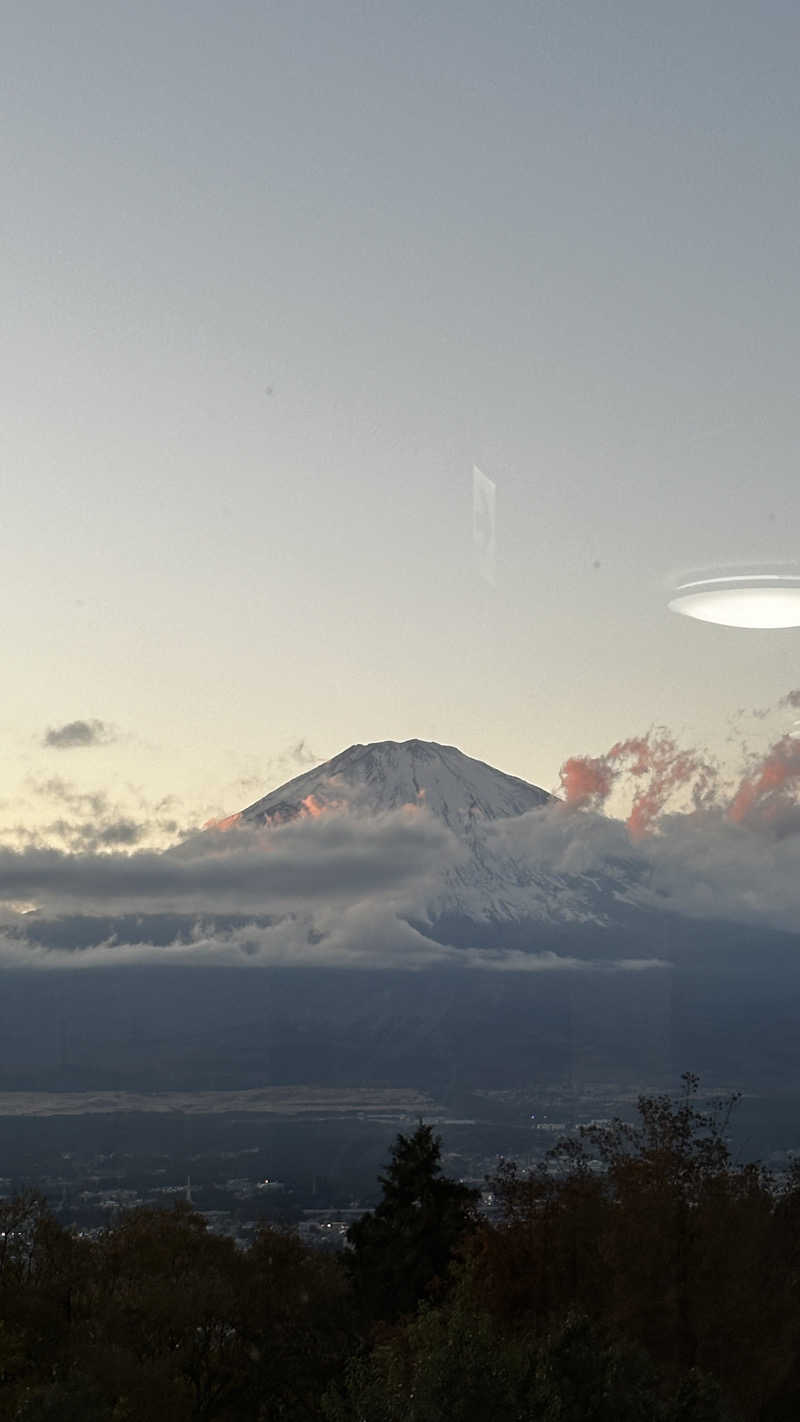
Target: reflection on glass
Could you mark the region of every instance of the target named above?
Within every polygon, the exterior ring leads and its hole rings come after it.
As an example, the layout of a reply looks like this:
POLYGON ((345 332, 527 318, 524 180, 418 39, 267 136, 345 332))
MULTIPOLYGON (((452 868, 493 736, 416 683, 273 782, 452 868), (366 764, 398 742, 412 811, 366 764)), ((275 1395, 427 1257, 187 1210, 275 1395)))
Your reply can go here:
POLYGON ((700 578, 679 585, 669 603, 670 610, 700 620, 729 626, 755 629, 782 628, 800 626, 800 573, 754 572, 738 572, 700 578))
POLYGON ((495 509, 496 501, 496 485, 477 466, 473 466, 473 542, 476 550, 477 564, 481 577, 493 586, 495 585, 496 535, 495 509))

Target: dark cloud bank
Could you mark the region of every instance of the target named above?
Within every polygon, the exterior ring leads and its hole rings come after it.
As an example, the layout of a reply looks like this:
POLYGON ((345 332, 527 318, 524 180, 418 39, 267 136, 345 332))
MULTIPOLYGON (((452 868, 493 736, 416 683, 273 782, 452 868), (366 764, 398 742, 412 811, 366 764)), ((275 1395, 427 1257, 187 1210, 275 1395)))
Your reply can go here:
POLYGON ((664 936, 658 923, 723 924, 793 935, 800 923, 800 837, 796 815, 754 825, 735 823, 718 810, 661 817, 655 833, 633 842, 623 822, 558 804, 480 827, 484 855, 512 861, 546 881, 557 921, 559 901, 569 906, 571 884, 593 882, 606 897, 612 925, 602 933, 566 920, 560 930, 529 924, 463 926, 449 942, 426 911, 444 872, 468 868, 467 848, 427 811, 404 809, 377 816, 347 811, 300 819, 278 827, 207 832, 166 853, 118 847, 136 844, 136 826, 106 826, 100 843, 74 853, 33 845, 19 850, 0 846, 0 901, 6 905, 0 967, 99 966, 132 962, 354 965, 418 968, 434 962, 551 971, 599 958, 632 968, 660 959, 664 936), (85 950, 76 955, 57 923, 81 923, 85 950), (157 920, 174 925, 171 941, 150 932, 157 920), (36 915, 20 915, 18 905, 35 903, 36 915), (103 926, 102 938, 89 930, 92 922, 103 926))
POLYGON ((533 1080, 673 1082, 682 1069, 748 1089, 800 1079, 800 1050, 796 1028, 800 1007, 800 835, 731 823, 719 814, 666 817, 648 840, 633 843, 623 823, 558 805, 483 827, 481 853, 508 855, 546 876, 567 903, 573 882, 629 887, 615 903, 620 926, 430 923, 424 909, 443 866, 464 867, 466 849, 424 810, 365 817, 351 811, 298 820, 271 830, 212 832, 163 855, 146 851, 71 854, 42 848, 0 849, 0 895, 8 906, 0 933, 0 1083, 3 1089, 223 1089, 292 1081, 413 1085, 444 1092, 461 1082, 500 1086, 533 1080), (42 905, 32 917, 12 910, 25 899, 42 905))
POLYGON ((0 1084, 8 1088, 84 1089, 245 1086, 294 1081, 395 1083, 445 1091, 451 1083, 505 1084, 539 1079, 667 1082, 687 1068, 728 1085, 782 1087, 800 1080, 800 812, 800 757, 796 738, 784 736, 723 796, 706 758, 678 751, 668 736, 648 736, 617 743, 605 756, 575 758, 564 767, 565 800, 511 819, 472 824, 470 848, 419 805, 376 816, 362 813, 357 804, 256 830, 230 820, 163 853, 138 848, 146 824, 121 817, 105 796, 88 797, 65 782, 43 782, 71 819, 60 850, 23 837, 21 848, 0 848, 0 1084), (452 920, 428 911, 446 875, 456 883, 476 867, 511 864, 552 915, 534 921, 452 920), (635 787, 634 811, 627 824, 602 814, 605 799, 627 768, 635 787), (664 806, 674 785, 691 789, 691 813, 669 814, 664 806), (573 911, 597 902, 595 920, 573 911))

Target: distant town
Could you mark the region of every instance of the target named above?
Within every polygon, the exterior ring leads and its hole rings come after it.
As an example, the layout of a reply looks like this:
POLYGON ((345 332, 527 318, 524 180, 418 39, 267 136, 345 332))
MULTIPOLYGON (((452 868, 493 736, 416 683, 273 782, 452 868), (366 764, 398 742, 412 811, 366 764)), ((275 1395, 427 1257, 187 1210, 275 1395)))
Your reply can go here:
MULTIPOLYGON (((142 1206, 165 1208, 182 1199, 204 1216, 210 1231, 231 1237, 245 1249, 264 1223, 291 1230, 319 1249, 343 1249, 349 1224, 375 1205, 380 1197, 378 1178, 397 1134, 411 1135, 420 1117, 442 1137, 442 1170, 447 1175, 481 1190, 479 1209, 493 1219, 496 1203, 487 1182, 503 1159, 514 1160, 523 1171, 539 1168, 556 1142, 577 1134, 582 1126, 603 1125, 616 1116, 631 1119, 639 1092, 615 1082, 578 1091, 571 1085, 464 1092, 461 1104, 470 1106, 474 1114, 459 1116, 415 1093, 371 1091, 363 1111, 350 1093, 300 1088, 269 1088, 260 1093, 182 1093, 178 1109, 168 1093, 128 1102, 123 1094, 85 1096, 74 1094, 5 1093, 0 1105, 0 1198, 33 1188, 41 1192, 60 1221, 82 1234, 95 1235, 125 1211, 142 1206), (224 1111, 215 1096, 235 1096, 224 1111)), ((800 1119, 791 1100, 782 1104, 744 1097, 731 1117, 732 1149, 742 1159, 759 1159, 780 1177, 800 1145, 800 1119)), ((710 1102, 732 1094, 722 1086, 707 1094, 710 1102)))

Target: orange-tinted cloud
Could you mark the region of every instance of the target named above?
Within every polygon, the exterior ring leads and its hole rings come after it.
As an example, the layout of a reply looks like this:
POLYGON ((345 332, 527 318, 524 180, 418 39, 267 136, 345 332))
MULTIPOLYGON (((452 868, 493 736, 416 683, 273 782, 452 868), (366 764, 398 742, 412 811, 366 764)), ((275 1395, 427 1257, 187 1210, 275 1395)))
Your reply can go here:
POLYGON ((601 810, 621 776, 648 777, 647 784, 636 791, 627 823, 631 836, 637 838, 648 832, 675 790, 694 783, 692 795, 697 809, 706 804, 714 794, 716 775, 714 767, 696 751, 679 749, 671 735, 664 728, 618 742, 607 752, 599 757, 572 757, 561 767, 560 776, 563 798, 568 806, 596 810, 601 810))
POLYGON ((748 822, 755 818, 767 822, 790 802, 794 802, 794 790, 800 783, 800 738, 787 734, 778 740, 742 781, 728 808, 728 816, 736 823, 748 822))
POLYGON ((608 763, 606 757, 596 758, 578 756, 569 758, 560 769, 560 778, 563 797, 567 805, 577 807, 599 809, 610 793, 618 772, 608 763))

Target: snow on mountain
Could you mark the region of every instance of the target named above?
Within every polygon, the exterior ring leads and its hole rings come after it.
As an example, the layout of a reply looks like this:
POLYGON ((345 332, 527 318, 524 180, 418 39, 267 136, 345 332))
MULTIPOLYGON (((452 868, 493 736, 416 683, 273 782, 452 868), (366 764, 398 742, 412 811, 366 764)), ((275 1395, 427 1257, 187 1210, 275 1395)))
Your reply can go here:
POLYGON ((557 803, 547 791, 471 757, 452 746, 416 739, 353 745, 330 760, 293 778, 213 828, 279 826, 295 818, 349 810, 377 814, 409 805, 422 808, 445 824, 468 850, 462 863, 442 868, 436 889, 418 909, 419 921, 464 920, 475 922, 537 922, 609 925, 625 882, 598 882, 597 877, 558 874, 514 853, 488 829, 494 823, 557 803))
POLYGON ((322 765, 300 775, 247 807, 238 816, 242 824, 275 823, 305 812, 313 814, 327 807, 335 807, 344 795, 376 814, 410 804, 423 806, 460 836, 468 833, 477 816, 491 820, 520 813, 548 804, 552 798, 546 791, 470 757, 454 747, 415 739, 404 742, 389 741, 352 746, 322 765))

